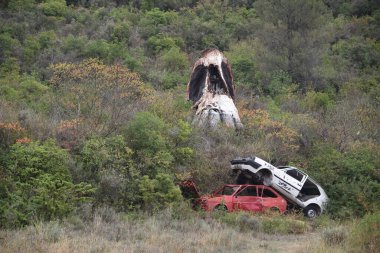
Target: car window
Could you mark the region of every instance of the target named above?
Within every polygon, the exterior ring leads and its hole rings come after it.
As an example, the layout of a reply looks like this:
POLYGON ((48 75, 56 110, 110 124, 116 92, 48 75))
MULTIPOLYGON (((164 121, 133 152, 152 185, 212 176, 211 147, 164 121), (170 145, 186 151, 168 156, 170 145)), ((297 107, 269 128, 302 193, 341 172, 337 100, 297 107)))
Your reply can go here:
POLYGON ((279 197, 271 190, 266 188, 259 188, 259 196, 263 197, 264 198, 275 198, 279 197))
POLYGON ((298 180, 298 181, 302 181, 304 175, 295 169, 291 169, 286 172, 286 173, 292 177, 298 180))
POLYGON ((249 186, 247 187, 240 192, 239 191, 238 196, 257 196, 257 194, 256 187, 254 186, 249 186))
POLYGON ((225 186, 218 192, 217 193, 217 194, 222 195, 231 195, 240 187, 236 186, 232 187, 233 186, 225 186))

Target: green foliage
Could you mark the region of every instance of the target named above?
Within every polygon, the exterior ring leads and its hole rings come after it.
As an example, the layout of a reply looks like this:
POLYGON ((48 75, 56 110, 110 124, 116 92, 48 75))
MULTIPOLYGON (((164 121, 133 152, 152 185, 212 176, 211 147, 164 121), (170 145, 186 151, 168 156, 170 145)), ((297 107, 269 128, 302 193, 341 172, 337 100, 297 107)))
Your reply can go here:
POLYGON ((119 42, 128 42, 128 40, 130 36, 130 24, 127 22, 120 22, 122 23, 117 23, 113 28, 111 36, 114 41, 119 42))
POLYGON ((367 252, 377 252, 380 247, 380 213, 378 210, 377 212, 370 214, 365 215, 354 227, 349 237, 349 244, 353 252, 358 252, 362 253, 367 252))
POLYGON ((26 74, 21 76, 17 73, 8 73, 8 77, 4 79, 0 79, 0 93, 3 100, 8 101, 16 106, 27 107, 37 111, 43 111, 47 110, 48 103, 47 96, 50 92, 50 88, 46 85, 42 83, 36 78, 32 76, 26 74))
POLYGON ((32 64, 34 61, 38 51, 40 50, 41 46, 36 38, 32 37, 29 37, 25 40, 24 45, 24 59, 28 64, 32 64))
POLYGON ((262 229, 265 233, 284 234, 301 234, 306 232, 308 228, 306 221, 298 220, 287 219, 279 218, 280 217, 276 218, 263 219, 262 224, 262 229))
MULTIPOLYGON (((164 50, 169 50, 169 52, 172 48, 179 47, 183 46, 183 42, 182 39, 178 38, 173 38, 165 35, 161 33, 158 34, 150 37, 149 37, 148 41, 148 45, 154 53, 158 53, 164 50)), ((179 49, 175 49, 173 50, 179 51, 179 49)))
POLYGON ((137 113, 132 122, 130 122, 126 130, 126 137, 127 141, 132 149, 138 151, 146 151, 152 153, 157 153, 167 149, 167 142, 165 134, 167 127, 164 121, 160 118, 148 112, 140 112, 142 113, 137 113))
POLYGON ((111 44, 104 40, 98 40, 92 41, 90 40, 85 47, 85 51, 84 54, 88 57, 94 58, 107 59, 110 53, 111 49, 111 44))
POLYGON ((153 211, 162 209, 178 203, 182 198, 181 192, 178 186, 174 184, 171 176, 167 174, 162 173, 158 173, 152 180, 149 176, 143 176, 139 183, 139 187, 144 205, 143 206, 145 210, 153 211))
POLYGON ((52 46, 56 43, 57 37, 56 33, 55 32, 51 30, 52 31, 47 31, 41 32, 38 36, 38 41, 41 48, 47 48, 52 46))
POLYGON ((88 40, 85 37, 81 36, 74 36, 71 34, 64 38, 63 37, 63 42, 62 49, 64 53, 75 52, 79 54, 83 54, 86 45, 88 40))
POLYGON ((260 0, 255 2, 254 6, 261 21, 259 41, 262 43, 264 52, 259 53, 260 70, 265 71, 274 71, 281 70, 290 74, 293 81, 300 83, 302 88, 305 88, 307 83, 314 82, 316 86, 318 81, 315 77, 319 75, 314 70, 320 63, 322 57, 321 53, 328 48, 329 34, 320 31, 326 28, 326 24, 331 18, 330 12, 321 0, 313 0, 306 3, 301 0, 283 0, 279 1, 275 0, 260 0))
POLYGON ((143 27, 142 35, 146 38, 159 33, 161 27, 167 26, 171 24, 173 22, 178 19, 178 14, 175 12, 171 12, 173 11, 168 12, 162 11, 156 8, 153 9, 148 11, 144 13, 144 14, 140 21, 140 26, 143 27))
POLYGON ((69 180, 70 176, 68 172, 68 153, 64 150, 58 147, 53 140, 49 140, 43 143, 33 142, 26 144, 17 144, 13 145, 8 158, 7 166, 13 173, 13 177, 19 181, 23 182, 47 173, 56 176, 61 179, 69 180))
POLYGON ((17 48, 20 46, 20 42, 16 39, 8 32, 2 32, 4 33, 0 33, 0 56, 4 58, 11 57, 9 56, 14 56, 15 50, 17 48))
POLYGON ((160 55, 160 57, 162 61, 163 67, 171 72, 175 72, 178 71, 182 74, 186 69, 188 65, 187 57, 185 53, 180 50, 180 48, 179 48, 175 46, 168 48, 168 50, 164 52, 160 55))
POLYGON ((66 1, 64 0, 46 0, 46 2, 42 3, 42 5, 41 7, 44 14, 48 16, 52 16, 61 17, 65 15, 67 10, 66 1))
POLYGON ((8 8, 11 10, 21 11, 22 10, 30 10, 34 8, 36 3, 36 1, 34 0, 10 0, 8 3, 8 8))
POLYGON ((230 51, 226 52, 226 56, 228 57, 229 62, 231 65, 234 76, 236 82, 246 85, 249 87, 254 87, 254 85, 257 81, 255 77, 256 63, 254 54, 254 50, 250 44, 246 42, 243 42, 238 44, 234 44, 230 50, 230 51))
POLYGON ((283 71, 277 71, 272 74, 272 77, 268 86, 268 93, 273 97, 274 97, 280 94, 286 94, 288 91, 292 83, 292 80, 288 73, 287 73, 283 71))
POLYGON ((137 182, 139 174, 132 159, 133 151, 126 145, 123 137, 119 135, 106 138, 94 138, 86 140, 78 156, 78 160, 81 170, 78 180, 90 182, 98 188, 96 195, 96 205, 102 205, 106 204, 118 210, 121 211, 137 208, 136 204, 139 198, 137 186, 137 182))
POLYGON ((83 183, 77 184, 72 183, 68 168, 68 153, 64 150, 60 148, 51 140, 42 143, 38 142, 32 142, 24 144, 14 144, 11 149, 4 163, 5 185, 1 190, 1 194, 4 196, 0 210, 0 218, 2 226, 11 227, 27 224, 36 219, 47 220, 62 218, 74 210, 75 207, 78 203, 91 200, 89 197, 95 190, 91 185, 83 183))
POLYGON ((377 152, 365 146, 357 147, 353 150, 343 154, 331 147, 322 144, 314 151, 314 155, 310 161, 309 168, 314 178, 322 184, 330 199, 328 208, 331 216, 342 218, 361 216, 368 212, 378 210, 379 206, 377 200, 380 196, 380 180, 377 169, 379 162, 379 157, 377 152))
POLYGON ((330 98, 329 94, 322 92, 308 91, 310 92, 307 92, 302 103, 304 107, 305 108, 311 111, 321 111, 325 112, 332 107, 333 103, 332 99, 330 98))
POLYGON ((362 69, 366 68, 379 66, 380 51, 380 47, 378 42, 374 40, 370 39, 366 39, 362 37, 353 37, 348 40, 342 40, 335 44, 332 51, 336 54, 340 54, 343 58, 348 60, 351 66, 358 69, 362 69))
MULTIPOLYGON (((372 1, 288 0, 197 1, 191 0, 138 1, 6 0, 0 3, 0 199, 1 226, 15 226, 31 223, 33 218, 53 219, 65 216, 91 191, 89 182, 97 188, 92 204, 99 206, 107 205, 118 211, 158 208, 157 200, 150 202, 156 191, 166 194, 170 190, 149 188, 149 183, 174 181, 169 175, 193 177, 204 191, 214 189, 216 185, 235 180, 228 174, 228 160, 237 156, 256 155, 275 163, 303 163, 310 174, 322 183, 330 198, 329 214, 335 218, 359 217, 379 209, 378 137, 379 105, 379 10, 372 1), (206 47, 215 47, 223 51, 231 64, 237 89, 235 101, 245 128, 238 135, 231 129, 220 128, 215 132, 191 127, 192 104, 184 98, 192 64, 206 47), (53 137, 71 153, 44 142, 37 144, 27 137, 43 140, 53 137), (91 59, 87 57, 101 58, 103 62, 91 59)), ((252 227, 262 230, 264 221, 240 216, 239 220, 227 218, 248 230, 252 227)), ((288 233, 292 225, 270 220, 267 225, 269 232, 288 233)), ((294 227, 303 230, 301 223, 294 227)))

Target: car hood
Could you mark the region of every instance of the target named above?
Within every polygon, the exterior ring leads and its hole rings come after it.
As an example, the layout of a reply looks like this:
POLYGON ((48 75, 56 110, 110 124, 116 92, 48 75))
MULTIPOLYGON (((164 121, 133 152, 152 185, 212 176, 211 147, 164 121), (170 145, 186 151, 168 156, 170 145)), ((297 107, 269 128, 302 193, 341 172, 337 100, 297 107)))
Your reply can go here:
POLYGON ((191 180, 184 180, 178 184, 182 193, 183 197, 189 199, 196 199, 201 197, 198 190, 197 189, 195 183, 191 180))

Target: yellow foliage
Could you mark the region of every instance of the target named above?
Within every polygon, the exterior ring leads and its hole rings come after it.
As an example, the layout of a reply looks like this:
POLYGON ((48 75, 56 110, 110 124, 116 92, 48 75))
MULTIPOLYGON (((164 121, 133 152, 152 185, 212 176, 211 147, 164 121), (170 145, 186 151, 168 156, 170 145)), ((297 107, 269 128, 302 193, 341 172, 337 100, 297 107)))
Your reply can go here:
POLYGON ((297 132, 293 129, 287 126, 286 126, 284 122, 277 121, 271 118, 267 110, 259 109, 250 109, 245 106, 241 104, 238 104, 239 112, 242 122, 245 127, 245 134, 253 135, 253 138, 259 138, 263 139, 268 147, 278 156, 283 156, 289 153, 295 152, 299 149, 298 136, 297 132))
POLYGON ((133 97, 137 98, 150 96, 153 91, 141 81, 139 74, 130 71, 127 67, 119 65, 118 64, 109 66, 104 64, 98 59, 91 59, 84 60, 84 61, 78 64, 68 63, 60 63, 49 66, 53 71, 53 75, 50 80, 50 81, 54 86, 59 87, 64 85, 68 86, 69 90, 79 95, 85 95, 89 87, 100 90, 121 89, 118 93, 119 98, 133 97))

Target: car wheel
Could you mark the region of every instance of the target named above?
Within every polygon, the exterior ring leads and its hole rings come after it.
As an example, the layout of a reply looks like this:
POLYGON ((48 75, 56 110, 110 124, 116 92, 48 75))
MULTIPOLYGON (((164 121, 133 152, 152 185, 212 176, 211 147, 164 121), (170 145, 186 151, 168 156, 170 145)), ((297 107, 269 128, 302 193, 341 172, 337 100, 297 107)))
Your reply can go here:
POLYGON ((226 212, 227 211, 227 207, 224 205, 217 205, 214 209, 214 211, 226 212))
POLYGON ((257 174, 260 179, 260 181, 261 181, 263 185, 267 186, 271 186, 272 184, 272 175, 270 171, 265 169, 261 170, 260 170, 257 174))
POLYGON ((302 211, 304 211, 304 215, 309 218, 314 218, 318 216, 319 214, 319 209, 318 207, 313 205, 314 206, 308 206, 302 211))
POLYGON ((275 214, 280 214, 281 213, 279 209, 276 207, 271 207, 269 210, 270 213, 275 214))

